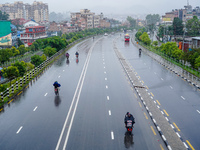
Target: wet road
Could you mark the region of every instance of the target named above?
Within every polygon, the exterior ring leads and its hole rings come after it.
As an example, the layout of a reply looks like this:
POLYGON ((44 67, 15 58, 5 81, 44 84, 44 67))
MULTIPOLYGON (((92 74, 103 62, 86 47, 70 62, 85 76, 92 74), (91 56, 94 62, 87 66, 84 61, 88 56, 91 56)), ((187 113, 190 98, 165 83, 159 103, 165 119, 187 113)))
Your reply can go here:
MULTIPOLYGON (((65 149, 69 150, 74 149, 128 149, 166 149, 164 144, 136 93, 133 89, 113 49, 113 42, 120 34, 114 35, 104 36, 93 39, 89 39, 78 44, 69 50, 70 58, 69 63, 64 57, 57 61, 26 89, 17 99, 13 100, 9 106, 5 107, 5 111, 0 114, 0 149, 7 150, 14 149, 18 150, 25 149, 65 149), (127 111, 131 112, 137 120, 133 130, 134 137, 125 136, 125 130, 123 122, 124 116, 127 111), (52 85, 55 80, 62 84, 59 96, 55 96, 52 85), (75 51, 79 51, 80 55, 78 61, 75 57, 75 51)), ((119 49, 129 61, 136 58, 140 63, 133 68, 144 71, 149 69, 139 66, 142 60, 144 55, 140 58, 137 56, 131 57, 131 49, 134 48, 131 44, 127 46, 119 38, 119 49)), ((156 89, 156 84, 158 79, 154 79, 155 83, 150 84, 149 88, 156 89)), ((143 59, 152 62, 148 57, 143 59)), ((163 106, 164 102, 160 101, 163 106)), ((155 66, 157 62, 153 62, 155 66)))
POLYGON ((140 79, 147 87, 156 101, 162 112, 171 125, 178 134, 185 144, 187 144, 188 148, 193 149, 200 149, 200 143, 199 145, 200 137, 200 125, 199 127, 200 121, 200 90, 189 84, 183 79, 161 65, 159 64, 144 53, 139 57, 139 52, 137 48, 131 44, 126 44, 122 43, 123 38, 118 38, 118 45, 119 49, 124 56, 128 61, 134 70, 137 72, 140 79))

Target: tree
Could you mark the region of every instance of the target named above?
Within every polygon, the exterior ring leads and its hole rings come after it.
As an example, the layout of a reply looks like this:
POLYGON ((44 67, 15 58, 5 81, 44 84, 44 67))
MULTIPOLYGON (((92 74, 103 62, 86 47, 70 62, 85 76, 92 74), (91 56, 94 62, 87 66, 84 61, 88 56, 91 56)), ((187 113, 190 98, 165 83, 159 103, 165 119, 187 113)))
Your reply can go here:
POLYGON ((0 9, 0 20, 8 20, 9 18, 9 14, 5 13, 7 12, 2 12, 0 9))
POLYGON ((12 55, 12 53, 10 49, 1 49, 0 52, 0 61, 2 64, 6 62, 7 61, 9 61, 9 59, 12 55))
POLYGON ((34 67, 34 65, 32 63, 28 62, 26 64, 26 71, 29 71, 33 69, 34 67))
POLYGON ((193 19, 191 19, 186 22, 187 34, 187 35, 192 36, 196 36, 200 35, 200 20, 196 17, 198 16, 193 16, 193 19))
POLYGON ((149 32, 153 33, 154 29, 155 31, 156 23, 160 21, 160 17, 159 14, 152 14, 154 15, 148 14, 146 17, 146 21, 147 27, 149 30, 149 32))
POLYGON ((20 54, 20 51, 15 48, 17 47, 12 46, 11 51, 12 51, 12 55, 15 56, 20 54))
POLYGON ((133 18, 129 16, 127 17, 127 21, 129 21, 131 27, 136 28, 136 20, 133 18))
POLYGON ((19 71, 19 75, 22 76, 25 74, 26 70, 26 66, 27 66, 25 62, 23 61, 19 62, 17 62, 13 64, 12 65, 12 66, 16 66, 19 71))
POLYGON ((173 23, 173 32, 175 36, 178 35, 183 35, 183 25, 182 20, 177 17, 175 17, 173 23))
POLYGON ((39 66, 43 61, 44 60, 40 57, 42 56, 36 55, 35 55, 31 57, 31 63, 35 65, 35 67, 39 66))
POLYGON ((43 51, 46 56, 50 57, 56 53, 56 49, 54 48, 52 48, 49 46, 45 48, 44 49, 43 51))
POLYGON ((200 66, 200 55, 199 57, 195 59, 195 67, 197 70, 200 66))
POLYGON ((19 39, 21 38, 17 38, 17 43, 18 47, 22 45, 24 45, 23 42, 19 39))
POLYGON ((10 66, 6 68, 5 68, 2 70, 3 74, 4 77, 9 79, 10 81, 10 86, 11 84, 11 80, 14 78, 19 76, 19 71, 16 66, 10 66))
POLYGON ((24 45, 20 45, 18 48, 18 50, 19 50, 21 55, 24 55, 27 51, 24 45))
POLYGON ((151 41, 147 33, 145 31, 140 37, 140 39, 144 44, 149 45, 151 44, 151 41))
POLYGON ((46 59, 47 59, 45 55, 43 54, 41 57, 44 62, 46 59))

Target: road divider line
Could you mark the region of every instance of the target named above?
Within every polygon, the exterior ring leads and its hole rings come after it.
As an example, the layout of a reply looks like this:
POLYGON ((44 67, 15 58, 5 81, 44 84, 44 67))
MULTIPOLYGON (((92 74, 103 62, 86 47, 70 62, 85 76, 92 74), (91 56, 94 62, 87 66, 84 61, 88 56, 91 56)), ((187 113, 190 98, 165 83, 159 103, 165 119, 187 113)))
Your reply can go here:
POLYGON ((160 146, 161 150, 165 150, 164 149, 160 143, 160 146))
POLYGON ((107 100, 109 100, 109 96, 107 96, 107 100))
POLYGON ((181 131, 180 130, 176 124, 174 122, 173 124, 177 129, 177 131, 181 131))
POLYGON ((140 107, 142 107, 141 103, 139 102, 140 107))
POLYGON ((109 115, 111 115, 111 111, 109 109, 109 115))
POLYGON ((155 136, 156 134, 156 133, 154 129, 153 130, 153 126, 151 126, 152 131, 154 134, 155 136))
POLYGON ((157 105, 161 105, 157 99, 156 102, 159 104, 157 105))
POLYGON ((180 97, 184 100, 186 99, 182 96, 180 97))
POLYGON ((170 115, 166 112, 167 111, 163 109, 163 110, 168 117, 170 115))
POLYGON ((67 131, 65 138, 64 144, 63 145, 63 149, 65 150, 66 148, 69 137, 69 136, 71 129, 74 118, 78 104, 84 81, 87 70, 89 63, 92 52, 93 49, 96 43, 101 39, 103 38, 101 38, 97 40, 92 46, 89 51, 84 65, 80 76, 79 81, 74 94, 73 99, 71 103, 70 108, 69 110, 63 126, 58 142, 56 146, 56 150, 58 150, 60 146, 61 141, 63 137, 63 135, 65 131, 65 129, 67 130, 66 133, 67 131), (68 128, 66 128, 67 122, 68 124, 68 120, 70 116, 71 115, 71 121, 70 119, 68 128), (70 114, 72 113, 72 115, 70 114))
POLYGON ((9 101, 8 104, 9 104, 15 99, 13 99, 9 101))
POLYGON ((137 99, 137 96, 134 92, 134 94, 137 99))
POLYGON ((17 134, 22 130, 23 126, 21 126, 16 133, 17 134))
POLYGON ((19 95, 23 92, 21 91, 21 92, 17 94, 19 95))
POLYGON ((39 107, 37 106, 36 106, 33 111, 37 111, 35 110, 39 107))
POLYGON ((47 96, 48 92, 47 94, 46 92, 44 96, 47 96))
POLYGON ((114 134, 112 130, 111 133, 111 139, 114 140, 114 134))
POLYGON ((151 95, 154 97, 153 93, 151 91, 151 95))
POLYGON ((106 84, 106 89, 108 89, 108 86, 106 84))
POLYGON ((144 111, 145 118, 148 119, 148 118, 145 112, 144 111))
POLYGON ((186 140, 187 144, 191 147, 192 150, 196 150, 194 148, 188 140, 186 140))

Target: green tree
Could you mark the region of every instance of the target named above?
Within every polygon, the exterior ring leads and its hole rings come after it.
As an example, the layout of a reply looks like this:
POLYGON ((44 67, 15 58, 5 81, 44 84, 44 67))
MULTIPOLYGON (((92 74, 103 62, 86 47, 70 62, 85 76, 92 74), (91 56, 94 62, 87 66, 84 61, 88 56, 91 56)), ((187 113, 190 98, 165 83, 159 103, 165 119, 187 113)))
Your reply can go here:
POLYGON ((151 44, 151 41, 147 33, 145 31, 140 37, 140 39, 144 44, 149 45, 151 44))
POLYGON ((18 47, 22 45, 24 45, 23 42, 19 39, 21 38, 17 38, 17 43, 18 47))
POLYGON ((14 77, 15 78, 19 76, 19 71, 16 66, 10 66, 6 68, 5 68, 2 70, 3 74, 4 77, 10 80, 10 84, 11 86, 11 81, 14 77))
POLYGON ((187 35, 192 36, 196 36, 200 35, 200 20, 196 17, 198 16, 193 16, 193 19, 191 19, 186 22, 187 34, 187 35))
POLYGON ((36 55, 35 55, 31 57, 31 63, 35 65, 35 67, 39 66, 43 61, 44 60, 40 57, 42 56, 36 55))
POLYGON ((151 31, 151 33, 155 30, 156 26, 156 23, 160 21, 160 17, 159 14, 152 14, 154 15, 148 14, 146 17, 146 21, 147 27, 150 33, 151 31))
POLYGON ((17 47, 12 46, 11 51, 12 51, 12 55, 15 56, 20 54, 20 51, 15 48, 17 47))
POLYGON ((25 74, 26 70, 26 68, 27 64, 23 61, 19 62, 18 61, 15 63, 11 65, 16 67, 17 67, 17 68, 19 71, 19 75, 22 76, 25 74))
POLYGON ((27 51, 24 45, 20 45, 18 48, 18 50, 19 50, 21 55, 24 55, 27 51))
POLYGON ((41 57, 44 62, 47 58, 44 54, 41 56, 41 57))
POLYGON ((136 20, 133 18, 129 16, 127 17, 127 21, 129 21, 131 27, 136 28, 136 20))
POLYGON ((44 49, 43 51, 46 56, 50 57, 56 53, 56 49, 54 48, 52 48, 49 46, 45 48, 44 49))
POLYGON ((33 69, 34 67, 34 65, 32 63, 28 62, 26 64, 26 71, 29 71, 33 69))
POLYGON ((1 49, 0 52, 0 61, 3 65, 6 61, 9 61, 9 59, 12 55, 12 53, 10 49, 1 49))
POLYGON ((177 17, 175 17, 173 23, 173 32, 175 36, 178 35, 183 35, 183 25, 182 20, 177 17))
POLYGON ((195 67, 197 70, 200 66, 200 56, 196 58, 195 61, 195 67))

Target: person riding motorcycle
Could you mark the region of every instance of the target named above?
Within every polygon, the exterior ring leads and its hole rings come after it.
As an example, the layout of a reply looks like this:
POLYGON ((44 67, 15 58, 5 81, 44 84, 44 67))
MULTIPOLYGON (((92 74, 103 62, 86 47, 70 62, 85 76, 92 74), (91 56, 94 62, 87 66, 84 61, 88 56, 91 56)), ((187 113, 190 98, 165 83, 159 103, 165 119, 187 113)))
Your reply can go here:
POLYGON ((55 89, 61 86, 56 80, 53 85, 55 89))
POLYGON ((70 55, 68 54, 70 53, 66 53, 66 55, 67 59, 68 59, 70 55))
POLYGON ((79 54, 77 51, 75 54, 78 59, 79 54))
POLYGON ((139 50, 139 54, 141 54, 142 49, 140 47, 139 50))
POLYGON ((125 127, 127 127, 127 121, 130 120, 132 121, 132 127, 135 122, 135 119, 131 113, 127 112, 124 119, 125 127))

